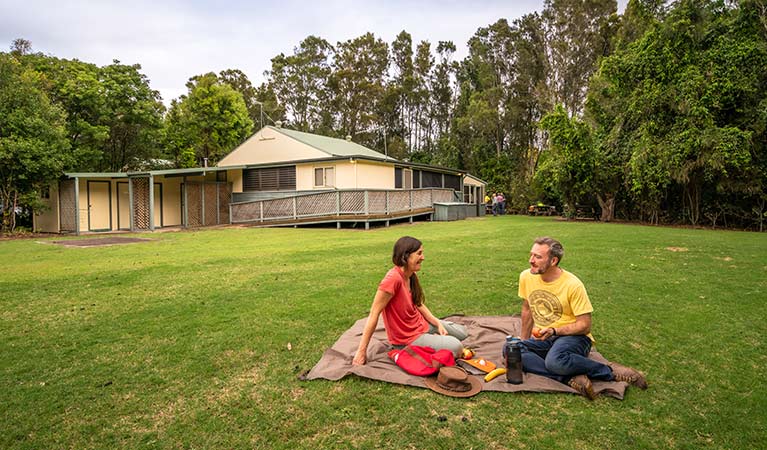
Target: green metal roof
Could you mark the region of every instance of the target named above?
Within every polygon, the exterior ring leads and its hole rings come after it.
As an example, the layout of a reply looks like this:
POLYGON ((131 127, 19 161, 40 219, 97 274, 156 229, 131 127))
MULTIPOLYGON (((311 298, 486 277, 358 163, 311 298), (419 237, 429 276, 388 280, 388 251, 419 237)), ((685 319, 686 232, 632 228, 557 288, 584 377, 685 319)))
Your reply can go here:
POLYGON ((72 172, 64 173, 64 175, 70 178, 123 178, 128 176, 128 174, 124 172, 78 172, 74 173, 72 172))
POLYGON ((398 162, 395 158, 389 157, 374 150, 348 140, 329 137, 271 126, 266 127, 323 152, 333 156, 343 157, 362 156, 385 161, 398 162))
POLYGON ((72 172, 64 173, 64 175, 70 178, 123 178, 131 176, 145 175, 160 176, 165 176, 202 175, 208 172, 215 172, 242 168, 245 166, 229 166, 225 167, 204 167, 177 169, 169 169, 142 171, 122 172, 72 172))

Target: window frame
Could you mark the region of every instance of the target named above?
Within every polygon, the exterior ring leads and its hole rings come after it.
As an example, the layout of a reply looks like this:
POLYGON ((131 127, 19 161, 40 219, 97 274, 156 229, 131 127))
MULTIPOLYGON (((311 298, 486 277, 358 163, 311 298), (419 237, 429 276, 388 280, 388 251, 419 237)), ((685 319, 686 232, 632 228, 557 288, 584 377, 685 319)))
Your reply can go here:
POLYGON ((314 167, 313 176, 313 188, 336 188, 335 165, 330 166, 324 166, 314 167), (322 184, 317 184, 318 171, 321 171, 322 175, 322 184), (328 172, 332 172, 332 181, 328 184, 328 172))

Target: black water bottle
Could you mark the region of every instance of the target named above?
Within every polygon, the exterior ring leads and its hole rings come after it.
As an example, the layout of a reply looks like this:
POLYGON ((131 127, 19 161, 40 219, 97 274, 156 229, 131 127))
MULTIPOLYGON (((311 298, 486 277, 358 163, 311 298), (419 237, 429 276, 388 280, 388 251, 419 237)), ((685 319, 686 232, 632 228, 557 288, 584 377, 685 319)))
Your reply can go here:
POLYGON ((507 339, 506 348, 504 349, 505 357, 505 361, 507 372, 506 371, 507 382, 514 384, 523 384, 523 368, 520 345, 520 340, 517 338, 507 339))

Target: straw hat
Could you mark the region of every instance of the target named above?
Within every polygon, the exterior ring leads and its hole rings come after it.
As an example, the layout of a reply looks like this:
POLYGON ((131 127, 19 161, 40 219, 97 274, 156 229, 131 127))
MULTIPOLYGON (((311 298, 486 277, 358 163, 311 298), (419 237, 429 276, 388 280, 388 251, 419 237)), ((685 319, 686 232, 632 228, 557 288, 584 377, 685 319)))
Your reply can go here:
POLYGON ((448 396, 465 398, 473 396, 480 392, 482 388, 480 380, 473 376, 471 376, 462 368, 450 366, 440 368, 437 377, 424 378, 426 386, 434 391, 448 396))

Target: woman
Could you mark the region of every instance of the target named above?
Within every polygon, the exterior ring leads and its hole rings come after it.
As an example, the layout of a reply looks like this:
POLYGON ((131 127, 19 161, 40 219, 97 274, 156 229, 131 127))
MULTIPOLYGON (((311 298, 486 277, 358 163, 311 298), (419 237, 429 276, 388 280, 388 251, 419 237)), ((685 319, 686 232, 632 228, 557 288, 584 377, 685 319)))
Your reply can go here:
POLYGON ((353 360, 353 365, 364 365, 367 360, 366 353, 369 342, 378 322, 379 316, 383 313, 384 324, 389 342, 396 347, 403 347, 409 344, 430 347, 436 350, 443 349, 450 349, 457 358, 462 351, 463 347, 460 341, 468 336, 466 328, 462 325, 436 319, 424 303, 424 294, 416 274, 420 270, 424 255, 422 243, 413 237, 406 236, 399 239, 394 246, 392 260, 394 265, 380 283, 371 307, 358 349, 353 360))

